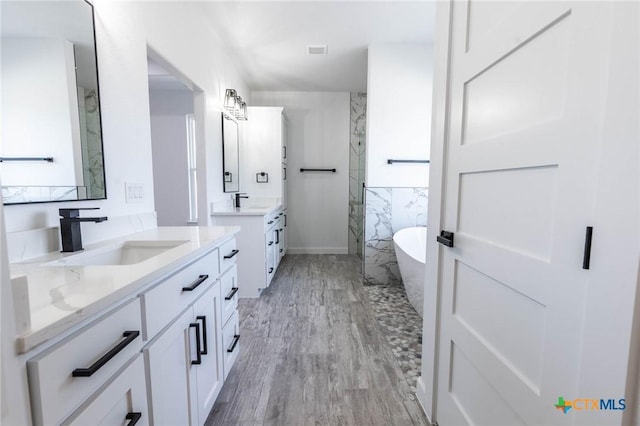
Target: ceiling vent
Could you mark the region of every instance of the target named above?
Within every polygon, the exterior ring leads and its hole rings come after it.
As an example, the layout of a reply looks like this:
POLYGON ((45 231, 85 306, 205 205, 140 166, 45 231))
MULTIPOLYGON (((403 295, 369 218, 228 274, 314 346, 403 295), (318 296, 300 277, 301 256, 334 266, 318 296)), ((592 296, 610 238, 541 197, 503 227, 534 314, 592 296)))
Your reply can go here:
POLYGON ((307 54, 310 55, 326 55, 328 50, 326 45, 307 45, 307 54))

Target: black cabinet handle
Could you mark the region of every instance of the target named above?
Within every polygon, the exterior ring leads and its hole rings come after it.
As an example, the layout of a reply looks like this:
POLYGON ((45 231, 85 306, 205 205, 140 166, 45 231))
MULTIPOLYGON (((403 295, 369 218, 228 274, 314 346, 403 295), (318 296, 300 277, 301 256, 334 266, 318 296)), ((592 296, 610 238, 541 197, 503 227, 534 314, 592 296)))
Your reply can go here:
POLYGON ((287 227, 287 215, 284 215, 284 226, 287 227))
POLYGON ((125 331, 123 334, 124 339, 111 349, 88 368, 78 368, 72 371, 72 377, 90 377, 109 361, 117 355, 121 351, 140 335, 140 331, 125 331))
POLYGON ((230 292, 226 297, 225 295, 225 300, 231 300, 237 292, 240 289, 237 287, 232 287, 232 288, 230 292))
POLYGON ((267 224, 269 225, 273 223, 273 220, 270 221, 269 220, 267 224))
POLYGON ((201 346, 200 339, 201 341, 199 323, 190 323, 188 328, 195 328, 196 334, 196 360, 191 360, 191 364, 194 365, 199 365, 202 363, 201 350, 201 346))
POLYGON ((207 280, 209 276, 207 275, 200 275, 199 277, 188 286, 182 288, 182 291, 192 291, 194 290, 205 281, 207 280))
POLYGON ((279 252, 282 253, 283 251, 283 249, 280 249, 279 252))
POLYGON ((278 230, 281 232, 283 232, 283 229, 281 228, 278 230))
POLYGON ((280 242, 280 232, 279 230, 275 230, 276 234, 276 242, 274 243, 279 244, 280 242))
POLYGON ((199 352, 203 355, 207 355, 208 353, 206 324, 206 316, 202 315, 198 316, 196 316, 196 320, 201 320, 202 322, 202 337, 203 349, 199 352))
POLYGON ((284 146, 282 147, 284 152, 283 158, 286 159, 287 157, 287 146, 284 146))
POLYGON ((235 249, 229 254, 224 256, 224 259, 230 259, 237 255, 239 252, 239 250, 235 249))
POLYGON ((240 336, 241 335, 234 335, 234 339, 231 345, 230 346, 227 350, 229 353, 233 352, 239 340, 240 336))
POLYGON ((284 213, 280 212, 282 213, 279 213, 279 216, 283 216, 284 213))
POLYGON ((273 271, 274 269, 275 268, 271 267, 268 272, 270 275, 273 271))
POLYGON ((268 247, 269 246, 273 245, 273 241, 271 241, 268 243, 268 247))
POLYGON ((129 412, 125 417, 126 420, 130 420, 128 424, 125 426, 134 426, 140 420, 142 416, 142 412, 129 412))
POLYGON ((437 237, 437 241, 441 244, 442 244, 448 247, 454 247, 454 234, 455 233, 446 231, 442 230, 440 236, 437 237))
POLYGON ((592 241, 593 227, 591 226, 586 226, 585 240, 583 260, 583 269, 589 270, 590 266, 590 261, 592 241))

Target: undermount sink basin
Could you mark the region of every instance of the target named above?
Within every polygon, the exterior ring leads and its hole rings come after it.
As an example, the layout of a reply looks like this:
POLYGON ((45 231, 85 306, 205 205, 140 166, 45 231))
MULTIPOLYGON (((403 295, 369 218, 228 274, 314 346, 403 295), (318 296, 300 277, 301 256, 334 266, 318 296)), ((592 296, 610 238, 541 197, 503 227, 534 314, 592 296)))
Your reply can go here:
POLYGON ((118 244, 97 248, 63 258, 52 262, 46 263, 42 266, 81 266, 104 265, 131 265, 139 263, 149 259, 188 242, 185 240, 176 241, 172 240, 150 241, 126 241, 118 244))

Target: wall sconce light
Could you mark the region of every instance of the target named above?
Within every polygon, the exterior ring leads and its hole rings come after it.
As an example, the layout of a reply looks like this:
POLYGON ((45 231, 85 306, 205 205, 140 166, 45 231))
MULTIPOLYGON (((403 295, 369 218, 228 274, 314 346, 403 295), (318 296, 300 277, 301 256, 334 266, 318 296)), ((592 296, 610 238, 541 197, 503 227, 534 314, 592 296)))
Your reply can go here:
POLYGON ((237 93, 235 89, 226 89, 225 94, 224 106, 227 111, 234 116, 237 120, 241 120, 246 121, 248 118, 247 109, 247 105, 237 93))

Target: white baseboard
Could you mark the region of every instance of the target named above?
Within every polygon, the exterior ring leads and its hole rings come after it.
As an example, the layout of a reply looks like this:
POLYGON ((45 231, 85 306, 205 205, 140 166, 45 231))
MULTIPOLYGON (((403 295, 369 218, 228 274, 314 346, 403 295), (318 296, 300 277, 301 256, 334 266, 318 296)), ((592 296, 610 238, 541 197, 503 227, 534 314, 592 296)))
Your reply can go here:
POLYGON ((429 422, 429 424, 434 425, 430 415, 431 413, 425 408, 431 405, 428 400, 425 384, 421 375, 417 380, 416 395, 421 407, 427 418, 429 422))
POLYGON ((322 247, 300 248, 296 248, 290 247, 286 250, 288 254, 348 254, 348 248, 334 247, 322 247))

